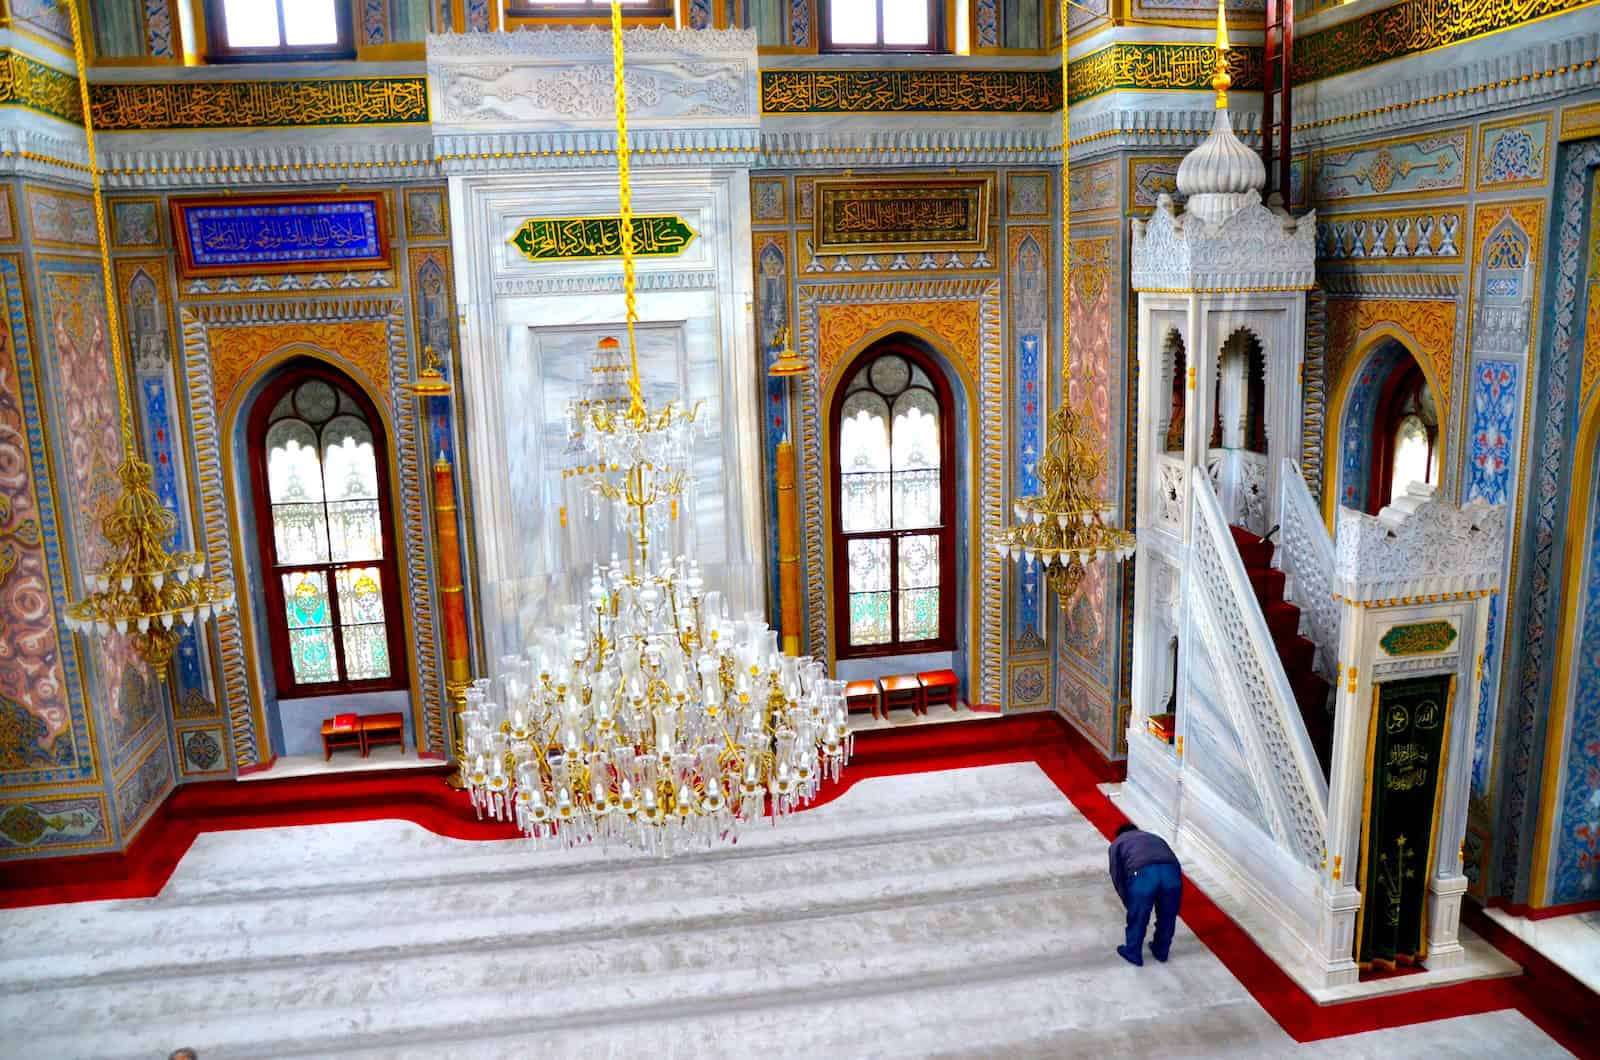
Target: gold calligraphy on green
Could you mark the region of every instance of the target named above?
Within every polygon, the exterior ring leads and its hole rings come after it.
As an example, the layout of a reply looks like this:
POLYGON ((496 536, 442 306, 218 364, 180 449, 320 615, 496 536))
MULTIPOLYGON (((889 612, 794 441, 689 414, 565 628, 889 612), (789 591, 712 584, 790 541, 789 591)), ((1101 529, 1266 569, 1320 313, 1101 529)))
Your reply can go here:
POLYGON ((1437 620, 1427 622, 1393 626, 1387 631, 1378 643, 1389 656, 1404 656, 1435 653, 1447 649, 1458 637, 1456 629, 1447 621, 1437 620))
MULTIPOLYGON (((525 221, 510 240, 530 261, 598 259, 621 256, 621 218, 613 216, 589 218, 533 218, 525 221)), ((677 215, 634 216, 632 225, 635 253, 641 256, 674 256, 683 252, 695 237, 694 231, 677 215)))
POLYGON ((19 105, 77 125, 82 125, 82 109, 76 80, 72 76, 19 53, 0 50, 0 105, 19 105))
MULTIPOLYGON (((1075 103, 1102 93, 1119 89, 1173 89, 1210 90, 1215 64, 1216 50, 1211 44, 1117 43, 1070 62, 1068 81, 1070 102, 1075 103)), ((1230 49, 1227 55, 1233 90, 1259 90, 1263 84, 1262 48, 1242 46, 1230 49)))
POLYGON ((116 131, 266 127, 354 126, 388 124, 424 124, 430 121, 425 77, 401 76, 312 80, 96 83, 91 86, 91 105, 96 129, 116 131))
POLYGON ((928 70, 861 69, 857 70, 762 70, 762 109, 767 114, 910 112, 1000 113, 1008 112, 1045 113, 1060 109, 1060 80, 1058 71, 928 70))

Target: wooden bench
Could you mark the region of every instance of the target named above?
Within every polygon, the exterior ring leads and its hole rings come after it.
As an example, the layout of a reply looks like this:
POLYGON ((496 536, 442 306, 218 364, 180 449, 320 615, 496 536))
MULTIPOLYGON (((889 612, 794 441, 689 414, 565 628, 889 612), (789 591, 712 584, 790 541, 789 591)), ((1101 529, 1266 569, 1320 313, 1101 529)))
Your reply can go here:
POLYGON ((361 727, 355 715, 341 715, 324 720, 321 727, 321 733, 325 754, 325 761, 331 760, 333 750, 345 748, 359 749, 365 758, 366 748, 361 727))
POLYGON ((948 669, 918 672, 917 678, 923 689, 924 714, 929 706, 941 704, 948 705, 952 711, 958 711, 959 679, 955 673, 948 669))
POLYGON ((855 711, 869 708, 874 719, 879 718, 882 705, 882 692, 877 679, 849 681, 846 687, 845 694, 848 711, 855 711))
POLYGON ((915 675, 895 675, 881 678, 879 682, 883 692, 883 711, 886 718, 890 709, 901 706, 910 706, 915 714, 926 714, 926 707, 923 695, 923 686, 915 675))
POLYGON ((362 756, 366 757, 373 746, 384 744, 398 744, 404 754, 404 723, 402 713, 395 712, 360 716, 360 731, 362 756))

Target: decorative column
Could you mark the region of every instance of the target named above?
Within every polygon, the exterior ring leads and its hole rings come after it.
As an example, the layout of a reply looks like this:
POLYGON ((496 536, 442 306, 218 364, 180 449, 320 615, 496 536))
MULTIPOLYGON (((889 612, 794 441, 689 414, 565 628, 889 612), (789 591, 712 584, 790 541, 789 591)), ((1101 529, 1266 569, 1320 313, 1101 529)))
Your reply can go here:
POLYGON ((780 595, 780 626, 783 637, 783 651, 799 655, 802 627, 801 586, 799 552, 800 543, 798 503, 795 488, 796 465, 793 443, 786 439, 777 445, 775 471, 777 494, 779 587, 780 595))
POLYGON ((452 754, 455 759, 460 758, 462 734, 459 722, 459 712, 465 705, 464 692, 470 682, 470 668, 458 525, 451 464, 441 452, 433 467, 434 478, 433 505, 436 544, 438 589, 444 629, 446 690, 455 715, 452 740, 452 754))

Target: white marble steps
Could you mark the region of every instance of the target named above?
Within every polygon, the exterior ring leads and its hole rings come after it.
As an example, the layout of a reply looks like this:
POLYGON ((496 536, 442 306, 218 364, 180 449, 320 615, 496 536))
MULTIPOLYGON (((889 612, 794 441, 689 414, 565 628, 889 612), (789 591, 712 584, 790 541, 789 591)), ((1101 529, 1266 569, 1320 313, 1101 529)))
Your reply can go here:
MULTIPOLYGON (((747 837, 735 849, 664 861, 590 851, 537 852, 520 843, 455 842, 398 821, 203 835, 159 899, 0 911, 0 1028, 27 1027, 27 1055, 102 1060, 157 1057, 189 1044, 207 1060, 241 1057, 656 1057, 1143 1056, 1179 1048, 1191 1056, 1284 1056, 1297 1048, 1216 959, 1180 925, 1172 963, 1132 969, 1115 955, 1122 910, 1105 876, 1105 842, 1033 764, 866 780, 836 802, 747 837)), ((1518 1015, 1499 1032, 1522 1060, 1558 1054, 1538 1030, 1518 1015)), ((1416 1050, 1420 1037, 1373 1056, 1416 1050)))

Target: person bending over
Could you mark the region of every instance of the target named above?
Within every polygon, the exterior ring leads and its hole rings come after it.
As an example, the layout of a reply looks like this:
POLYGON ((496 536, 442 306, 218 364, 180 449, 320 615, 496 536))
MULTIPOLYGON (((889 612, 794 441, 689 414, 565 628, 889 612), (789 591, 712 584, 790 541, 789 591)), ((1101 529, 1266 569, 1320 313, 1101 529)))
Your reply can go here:
POLYGON ((1142 950, 1152 908, 1156 911, 1156 929, 1150 948, 1156 960, 1167 961, 1181 902, 1182 878, 1180 863, 1168 844, 1158 836, 1141 830, 1129 822, 1119 827, 1109 849, 1109 866, 1112 882, 1127 911, 1125 944, 1117 946, 1117 953, 1132 964, 1142 966, 1142 950))

